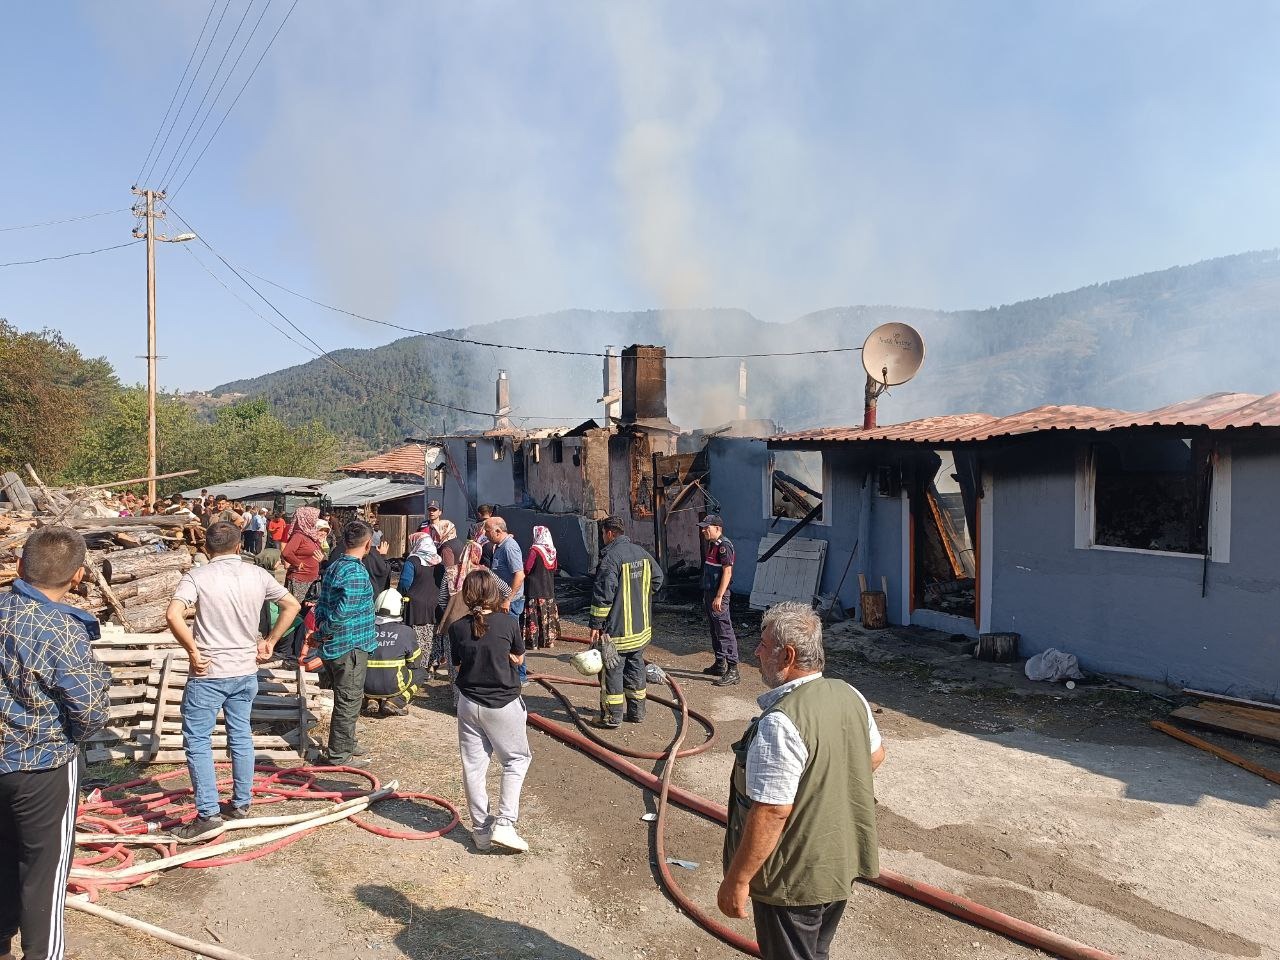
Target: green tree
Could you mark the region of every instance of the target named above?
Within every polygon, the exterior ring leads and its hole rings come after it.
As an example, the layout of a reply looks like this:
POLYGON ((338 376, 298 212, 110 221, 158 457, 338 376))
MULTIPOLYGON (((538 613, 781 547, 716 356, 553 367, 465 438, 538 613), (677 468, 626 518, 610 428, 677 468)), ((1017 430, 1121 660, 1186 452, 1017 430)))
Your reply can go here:
MULTIPOLYGON (((144 387, 134 386, 117 390, 107 401, 92 424, 85 430, 74 454, 60 476, 61 481, 67 483, 94 484, 147 475, 147 395, 144 387)), ((159 474, 196 468, 192 439, 201 428, 190 408, 179 399, 161 394, 157 396, 157 465, 159 474)))
POLYGON ((86 358, 56 331, 20 332, 5 320, 0 320, 0 466, 14 470, 27 461, 50 478, 59 474, 72 457, 89 423, 96 419, 120 385, 113 370, 105 358, 86 358))
MULTIPOLYGON (((175 397, 160 395, 157 399, 158 472, 164 473, 195 469, 198 474, 161 483, 161 492, 214 484, 255 475, 319 476, 331 471, 336 464, 339 446, 337 438, 316 422, 290 428, 274 415, 264 399, 249 400, 219 409, 212 423, 201 423, 189 406, 175 397)), ((85 434, 75 456, 62 475, 63 482, 91 484, 145 475, 147 466, 146 443, 147 414, 145 388, 131 387, 118 391, 85 434)))
POLYGON ((183 458, 200 470, 199 484, 205 486, 249 476, 270 475, 317 477, 332 471, 338 462, 339 439, 316 420, 292 427, 275 415, 265 399, 256 398, 218 409, 212 423, 199 424, 178 441, 178 449, 170 450, 170 456, 183 458))

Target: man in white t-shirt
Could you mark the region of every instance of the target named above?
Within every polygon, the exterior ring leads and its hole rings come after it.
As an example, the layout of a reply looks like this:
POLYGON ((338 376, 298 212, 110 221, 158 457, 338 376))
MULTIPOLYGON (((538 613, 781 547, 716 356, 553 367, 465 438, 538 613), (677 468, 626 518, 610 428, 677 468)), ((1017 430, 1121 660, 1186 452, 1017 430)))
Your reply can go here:
POLYGON ((190 671, 181 706, 184 747, 198 815, 197 819, 173 832, 180 843, 210 840, 225 831, 223 815, 235 819, 246 817, 251 800, 254 754, 250 717, 258 686, 257 663, 269 659, 275 644, 293 623, 301 605, 266 569, 240 561, 241 532, 232 522, 218 521, 205 533, 209 563, 185 572, 168 607, 166 619, 173 634, 189 655, 190 671), (232 765, 233 792, 231 803, 220 810, 211 741, 219 711, 224 715, 232 765), (281 612, 269 636, 261 639, 258 631, 261 610, 265 601, 275 601, 281 612), (187 625, 186 611, 194 605, 196 613, 194 631, 187 625))

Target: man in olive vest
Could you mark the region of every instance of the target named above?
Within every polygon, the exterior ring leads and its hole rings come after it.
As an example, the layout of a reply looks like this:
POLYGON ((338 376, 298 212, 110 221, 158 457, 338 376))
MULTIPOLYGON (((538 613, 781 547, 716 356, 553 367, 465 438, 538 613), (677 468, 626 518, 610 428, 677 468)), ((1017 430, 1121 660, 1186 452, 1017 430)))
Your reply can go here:
POLYGON ((756 656, 768 692, 757 699, 763 712, 734 747, 735 761, 730 787, 728 828, 724 848, 724 878, 717 895, 718 908, 729 917, 747 917, 747 899, 751 899, 757 937, 764 960, 826 960, 855 879, 879 875, 873 773, 884 759, 884 748, 868 702, 850 684, 821 676, 825 661, 820 618, 808 605, 786 601, 766 612, 756 656))

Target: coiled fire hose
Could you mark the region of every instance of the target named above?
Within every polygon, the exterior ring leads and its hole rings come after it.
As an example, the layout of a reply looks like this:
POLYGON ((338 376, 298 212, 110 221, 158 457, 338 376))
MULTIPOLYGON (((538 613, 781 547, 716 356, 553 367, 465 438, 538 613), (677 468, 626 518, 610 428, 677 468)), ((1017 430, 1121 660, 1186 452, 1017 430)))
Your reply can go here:
MULTIPOLYGON (((429 840, 445 835, 461 823, 458 809, 447 800, 422 792, 400 791, 394 782, 384 787, 374 775, 363 769, 348 767, 293 767, 257 766, 252 790, 256 806, 295 800, 334 802, 331 808, 283 817, 258 817, 229 821, 228 830, 269 827, 280 828, 245 840, 227 841, 224 834, 208 843, 192 846, 179 853, 176 842, 163 833, 196 817, 191 786, 143 793, 128 793, 139 788, 157 787, 168 780, 187 775, 183 768, 113 786, 101 792, 101 799, 81 803, 77 820, 76 845, 91 852, 75 858, 68 882, 69 892, 86 894, 93 903, 103 891, 116 891, 153 881, 155 872, 173 867, 210 868, 251 861, 288 846, 326 824, 348 818, 360 828, 384 837, 406 840, 429 840), (396 830, 359 820, 357 816, 378 801, 391 799, 422 800, 442 808, 451 816, 447 825, 434 831, 396 830), (326 790, 316 786, 317 777, 344 773, 368 780, 369 790, 326 790), (132 847, 153 847, 162 859, 136 864, 132 847)), ((226 777, 217 783, 220 790, 230 785, 226 777)), ((222 762, 216 766, 226 771, 230 764, 222 762)))
MULTIPOLYGON (((654 755, 608 744, 588 729, 569 699, 555 688, 555 684, 599 686, 597 681, 559 676, 530 674, 530 678, 552 692, 565 706, 578 729, 571 729, 530 711, 528 721, 533 727, 583 752, 658 795, 657 818, 654 824, 654 842, 659 876, 665 891, 697 924, 722 941, 751 956, 760 957, 759 945, 708 915, 681 890, 666 862, 665 847, 666 813, 671 802, 727 827, 727 807, 671 784, 676 759, 708 750, 716 737, 715 723, 689 710, 682 689, 669 675, 665 677, 675 699, 648 697, 680 711, 676 734, 666 750, 654 755), (680 750, 692 715, 709 731, 707 741, 687 751, 680 750), (661 778, 631 763, 625 756, 664 760, 661 778)), ((1114 955, 985 906, 967 898, 883 868, 878 877, 864 881, 944 913, 1066 960, 1119 960, 1114 955)), ((561 634, 564 641, 587 643, 581 638, 561 634)))

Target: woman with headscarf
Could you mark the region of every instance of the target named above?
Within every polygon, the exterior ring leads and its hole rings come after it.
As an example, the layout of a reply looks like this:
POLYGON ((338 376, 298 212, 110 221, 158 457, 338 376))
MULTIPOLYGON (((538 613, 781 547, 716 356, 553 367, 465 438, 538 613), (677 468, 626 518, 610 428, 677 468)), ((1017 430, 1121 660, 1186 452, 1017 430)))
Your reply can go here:
POLYGON ((555 574, 558 567, 557 553, 551 533, 547 526, 533 526, 533 542, 526 557, 524 586, 526 603, 521 619, 524 642, 527 649, 552 648, 560 637, 561 627, 555 595, 555 574))
POLYGON ((425 660, 428 675, 433 676, 436 669, 441 666, 447 667, 443 635, 437 637, 435 629, 439 589, 436 568, 442 564, 432 537, 426 532, 419 531, 409 537, 410 553, 403 565, 399 582, 399 591, 408 601, 407 623, 413 627, 425 660))
POLYGON ((287 565, 285 586, 300 602, 304 600, 312 586, 319 577, 319 564, 325 555, 318 528, 319 510, 314 507, 299 507, 295 514, 290 534, 282 552, 282 557, 287 565))

